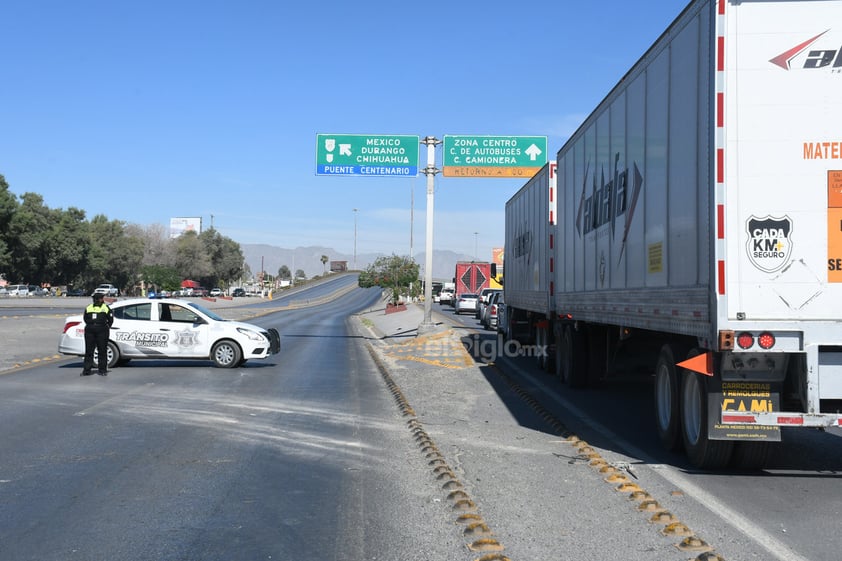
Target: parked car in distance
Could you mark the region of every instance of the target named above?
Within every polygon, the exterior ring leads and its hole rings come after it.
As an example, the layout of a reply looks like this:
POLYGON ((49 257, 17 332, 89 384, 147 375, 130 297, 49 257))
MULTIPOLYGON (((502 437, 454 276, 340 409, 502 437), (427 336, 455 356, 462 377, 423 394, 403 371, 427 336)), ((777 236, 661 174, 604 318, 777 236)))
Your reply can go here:
POLYGON ((439 303, 443 305, 446 304, 454 305, 454 296, 455 290, 452 288, 443 288, 439 296, 439 303))
POLYGON ((119 289, 111 284, 104 283, 99 285, 93 292, 93 294, 103 294, 104 296, 115 297, 119 296, 119 289))
MULTIPOLYGON (((143 297, 117 301, 110 305, 114 315, 114 322, 109 333, 108 350, 108 368, 110 369, 134 359, 177 359, 210 360, 219 368, 236 368, 251 359, 262 359, 280 351, 280 338, 277 330, 264 328, 248 323, 226 320, 195 302, 175 299, 148 300, 143 297)), ((58 348, 60 354, 85 356, 84 325, 82 314, 66 317, 58 348)))
POLYGON ((236 287, 238 288, 234 288, 231 294, 234 297, 245 297, 246 293, 244 289, 240 287, 236 287))
POLYGON ((23 297, 29 295, 29 289, 28 285, 22 284, 18 284, 14 285, 8 285, 7 289, 9 296, 14 296, 23 297))
POLYGON ((50 294, 49 290, 36 285, 29 285, 28 288, 29 296, 47 296, 50 294))
POLYGON ((477 308, 476 318, 480 320, 484 325, 483 319, 483 315, 488 304, 490 296, 496 292, 500 292, 500 289, 486 288, 479 293, 478 310, 477 308))
POLYGON ((474 293, 463 293, 458 298, 455 305, 455 313, 460 314, 466 312, 475 313, 478 305, 478 295, 474 293))
POLYGON ((502 291, 498 290, 490 295, 487 303, 484 307, 481 323, 486 329, 496 330, 498 318, 498 301, 502 295, 502 291))
POLYGON ((504 293, 502 292, 497 296, 496 303, 496 310, 497 314, 496 323, 496 331, 506 339, 508 338, 508 326, 506 318, 506 309, 504 293))
POLYGON ((72 288, 65 291, 65 295, 69 297, 82 297, 88 295, 88 291, 83 288, 72 288))
POLYGON ((212 289, 211 289, 208 296, 215 297, 223 296, 223 292, 221 288, 216 287, 212 289))
POLYGON ((5 286, 1 286, 3 287, 0 287, 0 297, 7 296, 8 296, 8 291, 5 286))

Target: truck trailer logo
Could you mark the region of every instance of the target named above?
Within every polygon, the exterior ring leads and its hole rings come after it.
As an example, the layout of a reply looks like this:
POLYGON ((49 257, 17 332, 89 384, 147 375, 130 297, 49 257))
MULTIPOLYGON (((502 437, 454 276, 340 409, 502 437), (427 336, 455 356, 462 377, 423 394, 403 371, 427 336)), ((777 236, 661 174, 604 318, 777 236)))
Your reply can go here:
POLYGON ((815 49, 807 51, 815 42, 829 31, 827 30, 797 45, 775 57, 768 61, 788 71, 792 69, 792 61, 806 50, 807 54, 801 69, 815 69, 828 68, 834 73, 842 72, 842 48, 836 49, 815 49))
POLYGON ((788 217, 776 218, 768 216, 761 218, 751 216, 747 222, 748 240, 746 246, 749 259, 755 267, 767 273, 772 273, 780 270, 791 261, 793 252, 792 233, 792 220, 788 217))
POLYGON ((525 222, 518 227, 516 236, 514 242, 514 248, 512 248, 512 254, 514 258, 527 257, 527 263, 532 251, 532 234, 527 225, 525 222))
POLYGON ((620 254, 619 258, 622 259, 637 202, 641 192, 644 179, 635 162, 631 171, 632 175, 631 180, 633 185, 629 185, 629 169, 619 169, 620 153, 616 153, 614 161, 613 177, 606 178, 603 170, 598 181, 596 171, 590 180, 592 184, 592 194, 587 196, 590 162, 586 166, 576 221, 576 228, 580 237, 585 235, 605 225, 610 223, 612 237, 615 231, 617 218, 622 215, 626 215, 620 254))

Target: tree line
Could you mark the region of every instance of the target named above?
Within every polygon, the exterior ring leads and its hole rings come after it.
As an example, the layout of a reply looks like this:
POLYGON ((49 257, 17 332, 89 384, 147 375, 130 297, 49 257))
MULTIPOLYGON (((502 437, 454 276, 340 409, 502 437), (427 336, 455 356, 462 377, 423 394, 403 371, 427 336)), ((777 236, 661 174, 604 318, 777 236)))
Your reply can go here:
POLYGON ((201 233, 189 231, 172 240, 163 225, 140 226, 98 215, 88 220, 84 210, 74 207, 66 209, 52 209, 46 206, 41 195, 28 192, 19 197, 11 192, 4 176, 0 174, 0 274, 11 283, 75 287, 89 290, 102 283, 114 283, 122 292, 131 294, 140 286, 153 286, 159 290, 176 290, 184 279, 192 279, 207 287, 224 287, 248 273, 240 245, 211 228, 201 233))

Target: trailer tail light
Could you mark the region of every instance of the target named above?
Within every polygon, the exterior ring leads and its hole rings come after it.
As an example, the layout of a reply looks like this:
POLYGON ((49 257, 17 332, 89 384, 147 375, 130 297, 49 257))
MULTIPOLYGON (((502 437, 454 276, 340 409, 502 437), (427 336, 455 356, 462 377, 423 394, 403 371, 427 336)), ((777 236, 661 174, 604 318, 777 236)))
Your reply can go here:
POLYGON ((769 332, 764 332, 755 337, 755 335, 749 332, 742 332, 737 335, 736 342, 741 349, 750 349, 756 342, 758 346, 764 350, 768 350, 775 346, 776 342, 775 336, 769 332))
POLYGON ((760 334, 757 340, 760 347, 765 350, 771 349, 775 344, 776 340, 773 334, 768 332, 765 332, 760 334))
POLYGON ((754 342, 754 337, 751 333, 745 332, 741 332, 737 337, 737 343, 739 347, 743 349, 747 349, 753 346, 754 342))
POLYGON ((719 333, 719 351, 728 351, 733 350, 734 346, 734 331, 728 330, 721 330, 719 333))

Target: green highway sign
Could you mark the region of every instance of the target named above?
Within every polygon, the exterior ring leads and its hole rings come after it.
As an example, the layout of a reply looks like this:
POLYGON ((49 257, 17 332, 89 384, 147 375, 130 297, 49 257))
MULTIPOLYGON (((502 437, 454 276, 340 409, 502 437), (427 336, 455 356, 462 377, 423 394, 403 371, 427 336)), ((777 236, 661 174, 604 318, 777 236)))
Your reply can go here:
POLYGON ((323 175, 415 177, 418 173, 419 151, 420 136, 403 135, 321 134, 317 134, 316 161, 316 175, 323 175))
POLYGON ((443 135, 443 166, 442 175, 452 177, 531 177, 547 163, 547 137, 523 136, 491 136, 443 135))

